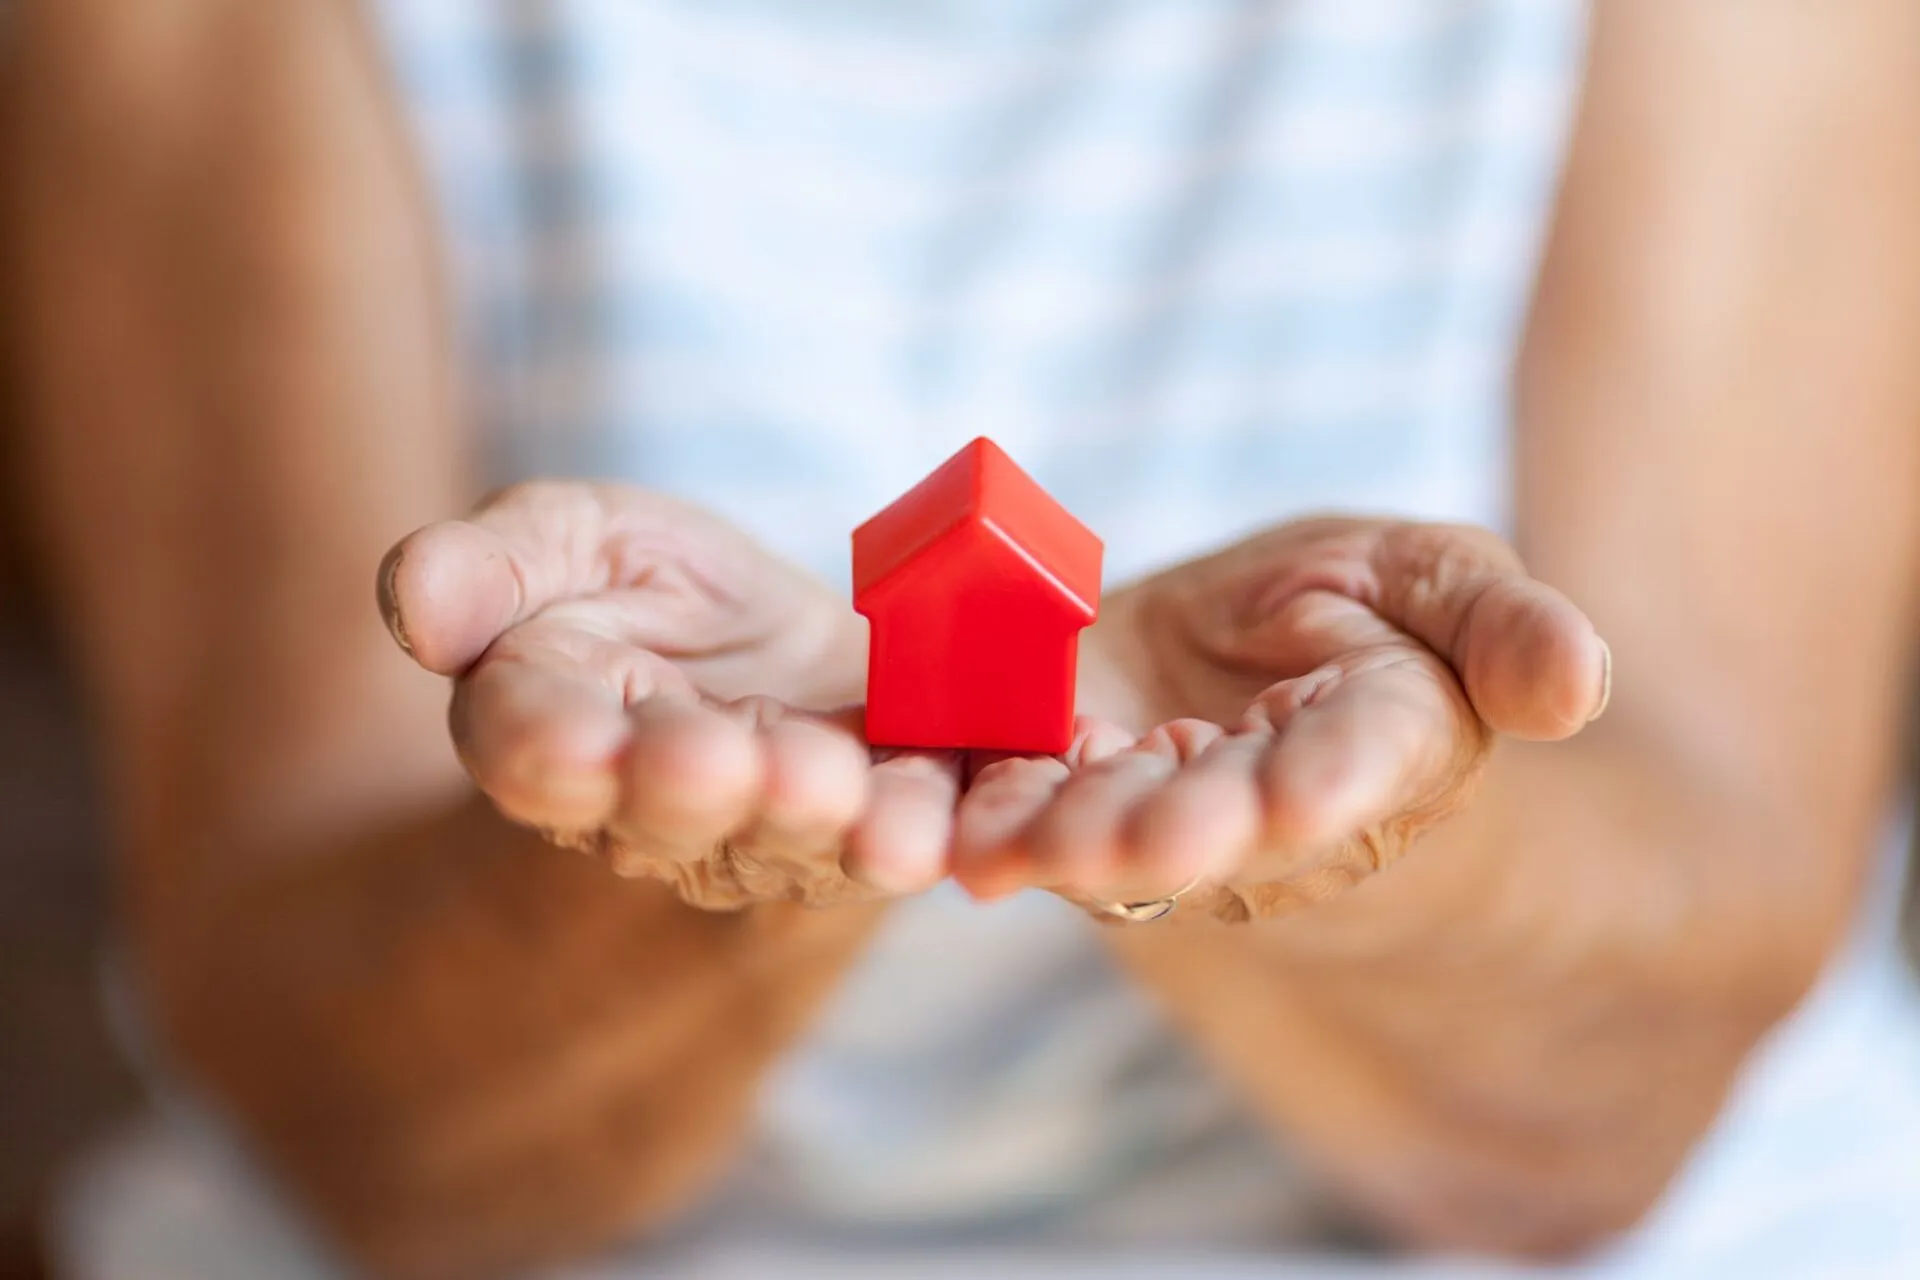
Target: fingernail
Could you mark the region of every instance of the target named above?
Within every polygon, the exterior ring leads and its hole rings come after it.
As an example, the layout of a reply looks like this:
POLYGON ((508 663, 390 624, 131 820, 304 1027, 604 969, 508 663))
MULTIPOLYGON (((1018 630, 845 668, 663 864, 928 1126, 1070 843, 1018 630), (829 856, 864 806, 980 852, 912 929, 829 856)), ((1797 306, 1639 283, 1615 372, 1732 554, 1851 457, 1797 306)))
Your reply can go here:
POLYGON ((1598 720, 1605 711, 1610 701, 1613 679, 1613 663, 1610 646, 1602 639, 1600 643, 1602 652, 1601 684, 1597 700, 1593 710, 1588 719, 1588 724, 1598 720))
POLYGON ((413 647, 408 637, 399 611, 395 584, 403 555, 403 544, 394 546, 383 558, 377 576, 377 599, 382 618, 396 644, 410 657, 413 653, 413 647))

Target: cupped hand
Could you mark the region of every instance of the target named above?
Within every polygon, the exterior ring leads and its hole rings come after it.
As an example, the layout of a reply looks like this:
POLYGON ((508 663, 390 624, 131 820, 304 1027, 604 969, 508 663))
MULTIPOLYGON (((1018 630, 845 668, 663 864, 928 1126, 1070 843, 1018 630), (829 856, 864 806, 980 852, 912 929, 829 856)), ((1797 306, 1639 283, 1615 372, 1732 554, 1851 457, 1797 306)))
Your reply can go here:
POLYGON ((660 495, 622 486, 554 482, 509 488, 463 520, 430 525, 397 544, 380 566, 381 609, 401 646, 423 667, 456 679, 450 723, 460 756, 476 784, 505 815, 563 844, 598 854, 621 874, 665 880, 694 905, 725 910, 774 899, 829 903, 918 891, 943 876, 961 775, 958 757, 901 752, 876 761, 858 732, 865 654, 864 625, 835 593, 710 514, 660 495))
POLYGON ((1038 885, 1089 904, 1148 901, 1194 885, 1182 902, 1228 920, 1268 915, 1323 898, 1382 869, 1467 798, 1498 734, 1548 741, 1571 736, 1604 710, 1611 681, 1610 654, 1585 616, 1559 592, 1529 577, 1513 550, 1489 532, 1463 526, 1324 518, 1281 526, 1110 596, 1084 650, 1082 702, 1099 702, 1066 759, 1003 759, 979 769, 961 805, 953 861, 955 878, 983 899, 1038 885))

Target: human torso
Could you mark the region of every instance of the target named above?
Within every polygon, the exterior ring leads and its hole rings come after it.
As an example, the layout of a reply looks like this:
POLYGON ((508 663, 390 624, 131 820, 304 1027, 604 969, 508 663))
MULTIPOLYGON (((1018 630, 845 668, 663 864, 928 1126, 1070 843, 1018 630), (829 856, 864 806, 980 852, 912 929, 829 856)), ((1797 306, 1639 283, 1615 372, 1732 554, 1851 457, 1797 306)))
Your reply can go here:
MULTIPOLYGON (((381 0, 377 6, 451 231, 477 422, 494 479, 569 472, 623 476, 709 502, 831 579, 845 576, 847 530, 970 434, 992 433, 1106 538, 1114 580, 1306 508, 1370 508, 1502 523, 1506 494, 1504 382, 1563 132, 1580 31, 1572 0, 381 0)), ((940 893, 901 907, 806 1047, 776 1073, 734 1180, 682 1239, 566 1271, 569 1279, 1001 1276, 1002 1280, 1327 1275, 1310 1251, 1325 1226, 1308 1184, 1109 967, 1072 913, 1038 894, 982 911, 940 893)), ((1899 813, 1858 934, 1802 1009, 1764 1045, 1659 1211, 1616 1252, 1575 1269, 1590 1280, 1667 1276, 1912 1277, 1920 1264, 1920 995, 1900 965, 1891 915, 1911 826, 1899 813)), ((238 1146, 174 1094, 169 1121, 90 1160, 65 1195, 57 1236, 64 1272, 94 1280, 337 1276, 238 1146)), ((1342 1274, 1452 1280, 1485 1268, 1394 1258, 1342 1274)))
MULTIPOLYGON (((1104 539, 1113 583, 1308 509, 1376 510, 1501 523, 1506 509, 1506 376, 1559 154, 1581 33, 1577 5, 1559 0, 1151 2, 1020 0, 895 4, 841 0, 389 4, 385 17, 457 253, 481 436, 494 480, 564 473, 620 476, 709 504, 820 574, 845 583, 849 530, 973 435, 990 434, 1104 539)), ((719 1211, 738 1230, 916 1239, 1024 1236, 1263 1241, 1312 1230, 1310 1196, 1276 1150, 1104 962, 1092 932, 1061 904, 1036 894, 983 910, 944 890, 901 906, 808 1045, 769 1082, 754 1143, 719 1211)))

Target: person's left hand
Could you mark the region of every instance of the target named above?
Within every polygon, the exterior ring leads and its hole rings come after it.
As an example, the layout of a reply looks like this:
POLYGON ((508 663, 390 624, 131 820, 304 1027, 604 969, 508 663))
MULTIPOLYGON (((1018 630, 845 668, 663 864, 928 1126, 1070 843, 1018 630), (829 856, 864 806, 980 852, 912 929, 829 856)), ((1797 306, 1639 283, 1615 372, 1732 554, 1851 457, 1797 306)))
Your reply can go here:
POLYGON ((1463 526, 1324 518, 1284 525, 1107 597, 1082 659, 1082 730, 1066 758, 1011 758, 980 767, 961 805, 953 857, 953 876, 982 900, 1040 886, 1085 904, 1150 901, 1199 882, 1182 903, 1225 919, 1266 916, 1327 896, 1395 862, 1420 835, 1466 800, 1498 733, 1545 741, 1571 736, 1604 710, 1612 679, 1610 653, 1586 617, 1560 593, 1528 576, 1514 551, 1492 534, 1463 526))

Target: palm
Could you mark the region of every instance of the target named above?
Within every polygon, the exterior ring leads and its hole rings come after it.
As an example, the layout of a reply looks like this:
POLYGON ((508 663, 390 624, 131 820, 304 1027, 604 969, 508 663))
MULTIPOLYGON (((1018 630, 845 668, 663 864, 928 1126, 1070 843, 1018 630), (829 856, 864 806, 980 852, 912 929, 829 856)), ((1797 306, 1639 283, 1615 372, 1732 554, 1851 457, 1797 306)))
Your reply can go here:
POLYGON ((467 520, 428 527, 397 547, 384 574, 389 619, 416 661, 455 678, 453 730, 463 760, 481 789, 505 814, 564 843, 597 852, 623 873, 664 879, 701 906, 732 907, 771 897, 831 901, 923 887, 941 874, 959 784, 957 760, 908 754, 874 763, 850 716, 826 714, 858 697, 862 673, 859 622, 826 587, 766 553, 725 522, 657 495, 622 487, 549 484, 514 489, 467 520))
POLYGON ((1283 526, 1112 597, 1090 646, 1088 733, 1065 765, 1011 761, 982 776, 963 806, 958 873, 988 896, 1033 883, 1092 898, 1151 897, 1198 878, 1239 889, 1237 911, 1322 895, 1381 867, 1466 796, 1497 730, 1541 739, 1565 736, 1592 718, 1605 655, 1585 618, 1556 593, 1525 576, 1508 550, 1478 530, 1328 519, 1283 526))

